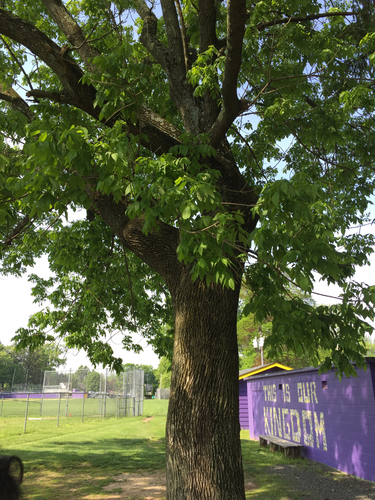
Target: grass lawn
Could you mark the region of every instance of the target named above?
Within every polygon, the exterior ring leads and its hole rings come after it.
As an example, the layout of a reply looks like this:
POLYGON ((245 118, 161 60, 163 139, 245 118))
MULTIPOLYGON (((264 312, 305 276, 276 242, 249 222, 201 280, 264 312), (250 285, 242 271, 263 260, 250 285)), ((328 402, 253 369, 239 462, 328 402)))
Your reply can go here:
MULTIPOLYGON (((23 459, 25 466, 24 490, 26 500, 78 500, 128 498, 145 498, 120 494, 120 483, 115 482, 116 476, 126 473, 125 481, 135 473, 152 474, 165 471, 165 426, 168 400, 145 400, 143 417, 117 419, 112 418, 101 421, 97 419, 86 419, 82 425, 80 417, 60 418, 59 428, 56 427, 56 420, 32 420, 27 422, 27 433, 23 434, 23 417, 6 418, 0 417, 0 454, 4 455, 17 454, 23 459), (102 487, 114 488, 109 492, 102 487)), ((276 499, 281 500, 289 494, 288 485, 279 477, 267 473, 267 467, 286 462, 281 452, 274 454, 260 448, 258 442, 249 441, 247 432, 243 431, 242 436, 243 457, 245 474, 249 488, 246 498, 259 500, 276 499)), ((293 499, 300 498, 293 493, 293 499)))

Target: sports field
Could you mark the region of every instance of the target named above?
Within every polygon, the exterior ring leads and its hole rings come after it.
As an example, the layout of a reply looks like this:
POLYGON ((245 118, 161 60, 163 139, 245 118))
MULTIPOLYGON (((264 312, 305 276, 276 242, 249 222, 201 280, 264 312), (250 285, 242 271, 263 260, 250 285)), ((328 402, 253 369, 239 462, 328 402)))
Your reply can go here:
POLYGON ((85 399, 81 398, 76 399, 64 397, 51 399, 47 398, 30 398, 28 402, 26 398, 20 399, 11 398, 7 399, 0 399, 0 418, 25 417, 27 409, 27 419, 43 418, 47 419, 61 417, 81 417, 79 418, 95 417, 99 418, 123 416, 133 416, 133 398, 127 400, 114 398, 89 398, 85 399))

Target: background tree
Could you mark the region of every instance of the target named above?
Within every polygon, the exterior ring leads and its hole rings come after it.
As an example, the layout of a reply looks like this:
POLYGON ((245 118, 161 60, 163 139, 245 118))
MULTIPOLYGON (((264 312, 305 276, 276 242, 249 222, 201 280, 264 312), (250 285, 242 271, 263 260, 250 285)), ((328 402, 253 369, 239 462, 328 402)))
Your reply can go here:
MULTIPOLYGON (((243 316, 243 310, 247 303, 251 302, 252 295, 250 291, 243 286, 241 290, 240 298, 239 319, 237 323, 237 330, 238 344, 240 359, 240 369, 243 369, 261 365, 261 357, 260 350, 254 348, 253 341, 261 337, 265 339, 272 334, 273 327, 272 322, 272 318, 267 317, 261 325, 257 322, 253 313, 251 313, 247 316, 243 316)), ((315 360, 304 353, 298 355, 291 349, 285 346, 277 352, 277 355, 271 353, 271 348, 266 346, 263 350, 264 364, 273 362, 277 362, 296 369, 311 366, 315 360)), ((316 307, 316 303, 312 296, 303 292, 296 286, 290 284, 285 288, 284 295, 290 301, 298 300, 310 306, 316 307)), ((321 363, 331 354, 328 350, 318 349, 317 354, 321 363)))
POLYGON ((41 386, 43 383, 44 371, 53 370, 66 363, 66 358, 64 357, 66 350, 55 344, 46 344, 33 350, 29 347, 18 349, 13 346, 12 355, 17 368, 21 370, 23 374, 23 376, 18 373, 18 379, 23 378, 22 382, 28 387, 31 385, 41 386))
POLYGON ((171 384, 171 361, 166 356, 161 358, 158 366, 156 370, 155 369, 155 374, 157 381, 157 386, 160 388, 170 388, 171 384))
POLYGON ((80 365, 77 371, 71 375, 72 379, 72 383, 71 385, 72 389, 86 390, 85 380, 90 370, 87 366, 80 365))
POLYGON ((366 338, 366 345, 367 351, 366 355, 369 356, 375 357, 375 339, 374 341, 371 337, 367 337, 369 338, 366 338))
POLYGON ((155 371, 152 365, 136 364, 135 364, 128 363, 123 365, 125 371, 129 370, 133 370, 134 368, 138 370, 144 370, 145 374, 144 379, 144 383, 153 384, 154 387, 157 383, 157 379, 155 373, 155 371))
POLYGON ((10 388, 11 386, 15 369, 15 365, 14 360, 9 349, 0 343, 0 386, 3 390, 5 387, 10 388))
POLYGON ((352 360, 361 365, 365 353, 364 336, 371 328, 364 320, 373 317, 374 288, 351 281, 356 265, 366 265, 374 240, 363 233, 347 233, 347 228, 365 223, 369 197, 373 191, 374 163, 373 91, 375 39, 371 31, 374 18, 371 3, 346 5, 334 3, 230 0, 179 1, 161 0, 162 13, 143 0, 105 2, 73 0, 65 5, 61 0, 5 0, 0 11, 1 114, 0 225, 3 272, 22 273, 40 255, 47 252, 53 277, 47 280, 33 276, 35 300, 45 307, 16 336, 21 347, 37 347, 55 335, 65 338, 68 347, 85 348, 93 363, 106 363, 119 370, 123 361, 115 358, 106 337, 121 333, 124 347, 139 350, 130 333, 138 328, 162 355, 171 347, 171 336, 162 331, 161 324, 174 324, 173 361, 166 443, 167 465, 167 499, 244 499, 238 416, 238 358, 236 328, 238 300, 243 271, 253 296, 243 314, 253 313, 258 324, 272 316, 272 333, 266 338, 272 358, 285 348, 307 354, 317 364, 319 348, 331 352, 322 365, 327 369, 333 360, 341 375, 353 373, 352 360), (310 294, 315 273, 342 288, 340 305, 315 307, 300 300, 288 300, 285 293, 290 282, 310 294), (61 222, 68 209, 85 211, 86 219, 61 222), (136 10, 138 34, 126 22, 136 10), (22 86, 28 86, 27 99, 20 95, 22 86))
POLYGON ((89 372, 85 379, 85 386, 87 391, 98 392, 100 389, 100 374, 94 370, 89 372))

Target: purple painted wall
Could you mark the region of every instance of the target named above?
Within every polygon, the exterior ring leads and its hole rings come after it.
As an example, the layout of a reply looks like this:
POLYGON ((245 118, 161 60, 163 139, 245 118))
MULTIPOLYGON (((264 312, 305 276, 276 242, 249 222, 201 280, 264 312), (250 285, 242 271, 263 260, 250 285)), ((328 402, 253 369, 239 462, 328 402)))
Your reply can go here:
MULTIPOLYGON (((248 406, 247 383, 247 379, 240 379, 239 382, 239 408, 240 428, 245 430, 249 430, 249 411, 248 406)), ((261 376, 267 375, 273 373, 279 372, 283 370, 288 369, 287 367, 282 368, 279 366, 272 366, 274 367, 267 368, 261 376)), ((260 369, 263 367, 256 367, 260 369)), ((252 374, 248 376, 253 376, 252 374)))
POLYGON ((249 414, 248 407, 247 384, 247 380, 239 380, 239 411, 240 425, 241 429, 249 429, 249 414))
POLYGON ((343 378, 341 382, 335 377, 334 369, 325 374, 319 375, 317 369, 310 368, 265 376, 256 376, 247 380, 247 389, 249 416, 249 430, 251 438, 256 438, 260 434, 272 434, 303 445, 302 455, 312 460, 324 463, 337 469, 375 482, 375 358, 367 358, 367 371, 357 369, 358 377, 343 378))

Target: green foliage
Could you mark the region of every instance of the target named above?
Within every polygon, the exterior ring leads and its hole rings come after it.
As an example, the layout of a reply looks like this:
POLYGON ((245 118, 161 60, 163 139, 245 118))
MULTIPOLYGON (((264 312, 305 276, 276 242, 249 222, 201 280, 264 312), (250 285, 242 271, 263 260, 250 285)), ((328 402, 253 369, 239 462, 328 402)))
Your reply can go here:
POLYGON ((158 387, 161 388, 170 388, 171 380, 171 361, 166 357, 162 357, 160 360, 158 367, 155 371, 155 375, 157 380, 158 387))
POLYGON ((43 383, 43 375, 44 371, 52 370, 66 363, 65 355, 67 351, 54 343, 43 345, 34 350, 29 347, 20 348, 20 346, 3 346, 0 342, 0 382, 1 386, 10 389, 13 385, 22 384, 29 386, 34 385, 41 386, 43 383))
POLYGON ((371 357, 375 357, 375 340, 370 337, 367 337, 365 341, 366 348, 367 350, 366 355, 371 357))
POLYGON ((9 349, 4 346, 0 343, 0 380, 1 388, 10 387, 12 382, 12 378, 15 370, 15 366, 14 359, 9 349))
POLYGON ((87 391, 99 392, 100 388, 100 374, 94 370, 88 373, 85 379, 85 386, 87 391))
MULTIPOLYGON (((186 266, 193 280, 235 289, 243 266, 252 296, 241 313, 252 317, 258 325, 273 319, 265 350, 274 359, 292 350, 319 365, 322 352, 327 353, 321 368, 327 369, 333 361, 341 374, 354 374, 351 362, 363 363, 365 335, 371 332, 375 298, 374 287, 352 281, 356 266, 367 265, 374 246, 373 236, 348 230, 372 221, 368 213, 374 184, 375 137, 374 124, 375 36, 373 32, 374 13, 367 3, 350 6, 334 0, 323 19, 323 7, 315 1, 264 0, 248 6, 238 76, 225 73, 232 68, 231 47, 224 45, 228 29, 227 4, 217 1, 215 31, 218 45, 208 43, 201 51, 200 19, 192 1, 181 2, 188 47, 183 76, 174 73, 174 64, 164 63, 147 50, 140 35, 146 19, 135 21, 138 34, 125 19, 140 3, 116 1, 111 3, 74 0, 66 8, 81 23, 87 45, 97 52, 85 61, 80 48, 68 46, 70 77, 81 67, 82 95, 69 101, 72 93, 49 59, 27 55, 33 50, 6 36, 0 40, 0 88, 30 86, 60 97, 28 101, 31 119, 5 100, 0 105, 0 228, 5 240, 0 247, 1 273, 23 274, 42 254, 48 254, 52 278, 44 279, 32 274, 33 295, 42 308, 15 337, 20 346, 36 348, 57 337, 64 338, 68 347, 85 348, 93 364, 106 363, 121 372, 123 360, 115 358, 106 338, 119 332, 125 349, 141 350, 130 334, 139 330, 161 357, 172 354, 173 333, 162 326, 173 323, 170 291, 157 269, 124 235, 110 216, 104 218, 103 199, 121 208, 122 220, 138 222, 150 242, 164 224, 179 231, 175 266, 186 266), (310 295, 316 275, 342 288, 340 305, 315 307, 298 297, 291 301, 287 296, 290 283, 310 295), (212 124, 219 126, 233 110, 224 108, 227 95, 242 97, 240 108, 217 145, 213 138, 212 124), (182 89, 191 91, 190 109, 183 101, 182 89), (153 129, 141 113, 152 109, 153 129), (155 129, 159 134, 158 147, 151 146, 155 129), (356 10, 356 16, 341 14, 342 9, 356 10), (226 93, 233 75, 234 83, 230 93, 226 93), (241 179, 232 191, 232 179, 241 179), (87 106, 91 90, 95 96, 87 106)), ((32 23, 61 47, 68 42, 62 28, 50 18, 41 3, 9 1, 4 9, 32 23)), ((161 52, 170 50, 165 16, 156 21, 155 30, 161 52)))
POLYGON ((128 363, 123 365, 124 370, 131 370, 135 368, 135 369, 140 370, 144 370, 144 383, 147 384, 152 384, 153 386, 157 385, 157 381, 156 372, 152 365, 136 364, 128 363))

